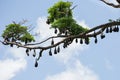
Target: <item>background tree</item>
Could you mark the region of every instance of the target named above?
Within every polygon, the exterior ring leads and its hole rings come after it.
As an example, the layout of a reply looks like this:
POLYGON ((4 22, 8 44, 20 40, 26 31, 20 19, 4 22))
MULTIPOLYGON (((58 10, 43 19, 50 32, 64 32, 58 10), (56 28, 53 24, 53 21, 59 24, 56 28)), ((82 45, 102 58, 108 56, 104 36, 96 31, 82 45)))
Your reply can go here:
MULTIPOLYGON (((31 35, 27 26, 23 26, 23 24, 17 23, 14 22, 6 26, 6 29, 4 30, 2 35, 3 39, 3 40, 0 41, 2 43, 5 45, 10 45, 12 48, 15 44, 18 48, 21 47, 26 49, 26 53, 29 57, 29 53, 32 49, 34 51, 33 58, 34 56, 36 60, 35 65, 36 68, 38 65, 37 61, 42 57, 43 51, 48 50, 49 50, 49 54, 50 56, 54 55, 52 53, 56 54, 60 52, 61 48, 60 44, 61 46, 62 44, 63 48, 66 48, 73 42, 74 38, 77 44, 79 39, 80 44, 82 44, 84 43, 88 45, 90 42, 90 38, 94 38, 96 44, 98 41, 97 36, 100 35, 102 40, 104 37, 105 39, 105 33, 119 32, 120 19, 115 20, 111 20, 111 18, 108 23, 102 24, 91 29, 84 28, 84 26, 78 25, 74 18, 73 17, 73 12, 72 10, 76 7, 75 5, 72 9, 72 2, 68 2, 60 1, 59 2, 54 4, 53 6, 48 9, 48 14, 49 14, 48 18, 46 22, 48 24, 52 26, 50 27, 55 29, 54 33, 58 35, 50 37, 45 40, 41 42, 36 43, 34 38, 35 37, 31 35), (39 45, 48 41, 51 41, 51 44, 48 44, 48 46, 41 46, 39 45), (57 42, 53 39, 57 39, 55 38, 61 38, 62 40, 57 42), (38 50, 40 51, 38 56, 36 56, 36 50, 38 50), (35 43, 30 43, 33 42, 35 43)), ((120 7, 119 3, 118 5, 115 5, 111 3, 109 3, 103 0, 100 1, 102 1, 108 5, 109 5, 115 8, 120 8, 119 5, 120 7)))

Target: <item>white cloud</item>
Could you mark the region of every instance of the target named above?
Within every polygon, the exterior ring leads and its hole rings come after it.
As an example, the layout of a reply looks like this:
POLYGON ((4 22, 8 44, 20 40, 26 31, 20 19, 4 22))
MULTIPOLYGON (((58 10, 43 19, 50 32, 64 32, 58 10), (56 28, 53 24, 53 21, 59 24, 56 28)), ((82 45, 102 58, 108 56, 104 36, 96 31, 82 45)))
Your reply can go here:
MULTIPOLYGON (((65 71, 55 74, 51 75, 49 75, 44 79, 47 80, 54 80, 52 79, 57 80, 97 80, 99 79, 97 75, 91 70, 87 67, 82 64, 81 63, 76 57, 77 56, 81 53, 81 51, 87 48, 88 46, 77 44, 76 45, 75 40, 68 48, 64 49, 62 48, 61 52, 53 57, 55 58, 55 59, 63 63, 64 63, 65 66, 67 66, 65 71)), ((53 31, 50 28, 49 30, 50 26, 45 23, 46 22, 46 18, 42 17, 43 18, 39 18, 37 22, 38 24, 38 28, 37 26, 36 31, 41 33, 39 41, 42 37, 42 39, 48 38, 50 36, 54 35, 53 31)), ((84 21, 78 21, 78 23, 85 27, 87 27, 87 26, 84 21)), ((49 44, 47 43, 46 43, 47 45, 49 44)), ((62 47, 62 46, 63 45, 59 46, 62 47)))
POLYGON ((0 80, 10 80, 14 78, 17 74, 18 73, 25 69, 27 65, 27 62, 25 58, 26 55, 24 50, 21 48, 19 48, 19 49, 15 47, 11 48, 5 47, 7 48, 1 48, 4 50, 1 52, 5 54, 3 56, 1 60, 0 58, 0 80))
POLYGON ((34 31, 36 32, 34 33, 40 33, 40 37, 38 38, 39 40, 38 41, 44 40, 45 39, 49 37, 54 35, 54 33, 53 29, 50 29, 50 25, 46 24, 46 22, 47 18, 45 17, 42 17, 38 18, 37 22, 37 26, 34 31))
POLYGON ((91 70, 81 64, 80 61, 76 60, 72 65, 74 67, 66 67, 68 68, 64 71, 60 73, 54 75, 50 75, 44 80, 54 80, 52 79, 57 80, 99 80, 98 76, 91 70))
POLYGON ((83 27, 90 29, 90 27, 86 24, 84 20, 81 21, 77 20, 77 23, 83 27))
POLYGON ((16 74, 17 73, 21 71, 23 69, 25 69, 26 65, 26 61, 22 59, 12 60, 14 59, 8 59, 4 60, 0 60, 0 80, 11 80, 16 74))
MULTIPOLYGON (((65 63, 65 64, 72 60, 75 60, 73 59, 77 57, 75 56, 79 56, 81 52, 89 47, 90 46, 81 45, 78 41, 77 45, 74 40, 73 43, 69 46, 67 47, 69 48, 64 49, 62 48, 61 52, 56 55, 55 54, 55 59, 59 60, 61 62, 65 63)), ((61 45, 61 47, 62 47, 62 46, 61 45)))
POLYGON ((96 74, 91 70, 87 67, 80 63, 82 62, 75 56, 79 56, 81 54, 82 50, 86 49, 87 47, 85 45, 81 45, 78 43, 79 44, 74 43, 66 49, 62 50, 60 53, 55 56, 55 59, 61 62, 62 64, 63 62, 66 67, 65 71, 59 73, 59 71, 57 74, 46 76, 48 77, 44 80, 54 80, 52 79, 57 80, 99 80, 99 78, 97 74, 96 74))

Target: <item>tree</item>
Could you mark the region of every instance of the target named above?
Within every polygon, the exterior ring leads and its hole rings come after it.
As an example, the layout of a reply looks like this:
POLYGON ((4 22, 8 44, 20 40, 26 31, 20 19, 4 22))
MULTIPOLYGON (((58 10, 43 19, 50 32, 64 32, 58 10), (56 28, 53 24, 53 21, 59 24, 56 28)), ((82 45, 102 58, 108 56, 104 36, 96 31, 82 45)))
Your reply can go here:
MULTIPOLYGON (((28 26, 23 26, 24 22, 26 21, 23 21, 23 23, 18 23, 14 22, 6 26, 6 29, 4 30, 2 35, 3 39, 4 40, 0 40, 0 42, 4 45, 10 45, 12 48, 15 44, 18 48, 21 47, 26 49, 26 53, 29 57, 29 53, 32 49, 34 52, 33 57, 37 58, 36 59, 35 66, 36 68, 38 65, 38 60, 42 57, 43 51, 49 50, 49 55, 51 56, 53 55, 52 52, 55 54, 59 53, 61 49, 61 46, 59 45, 63 45, 63 48, 67 48, 73 41, 74 39, 78 44, 78 39, 80 40, 80 44, 84 44, 83 43, 87 45, 90 43, 90 38, 95 38, 95 42, 96 44, 98 40, 97 37, 99 34, 101 37, 101 39, 105 38, 105 33, 119 32, 120 19, 115 20, 111 20, 111 18, 108 23, 102 24, 91 29, 85 28, 77 23, 73 17, 73 9, 77 6, 75 6, 71 8, 72 4, 72 2, 68 2, 60 1, 56 3, 53 6, 48 9, 48 14, 49 14, 48 18, 46 22, 47 24, 51 25, 51 29, 52 27, 55 31, 53 32, 58 35, 56 36, 52 36, 41 42, 37 42, 36 44, 33 34, 32 36, 29 31, 29 28, 26 27, 28 26), (51 44, 48 44, 48 46, 39 46, 39 45, 44 43, 48 41, 51 41, 51 44), (53 40, 57 38, 61 38, 62 40, 58 42, 55 42, 55 40, 53 40), (36 50, 40 50, 39 54, 37 57, 36 54, 36 50)), ((115 8, 120 8, 120 4, 118 5, 114 5, 113 3, 109 3, 103 0, 100 0, 110 6, 114 7, 115 8)))

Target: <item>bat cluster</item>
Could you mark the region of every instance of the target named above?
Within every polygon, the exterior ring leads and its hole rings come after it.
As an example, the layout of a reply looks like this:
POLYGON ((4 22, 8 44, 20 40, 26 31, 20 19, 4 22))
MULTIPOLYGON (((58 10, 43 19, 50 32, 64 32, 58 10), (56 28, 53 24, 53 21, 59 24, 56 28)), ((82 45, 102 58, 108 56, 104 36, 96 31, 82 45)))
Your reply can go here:
MULTIPOLYGON (((87 46, 90 42, 90 38, 86 36, 87 37, 78 38, 80 37, 75 38, 71 38, 71 37, 66 39, 63 43, 63 48, 67 48, 74 40, 77 44, 79 42, 81 44, 85 43, 87 46)), ((58 45, 57 46, 50 48, 48 54, 49 52, 49 56, 52 56, 54 54, 60 53, 61 48, 60 47, 62 46, 58 45)), ((119 28, 117 24, 116 26, 113 26, 105 28, 105 30, 106 33, 119 32, 119 28)), ((94 39, 94 43, 97 44, 98 40, 97 36, 95 30, 93 34, 95 35, 93 35, 94 39)), ((105 38, 105 34, 103 33, 104 31, 102 31, 100 35, 100 38, 103 39, 105 38)), ((55 43, 54 39, 52 37, 51 44, 52 45, 56 44, 55 43)), ((38 65, 38 63, 36 59, 35 66, 36 68, 38 65)), ((39 56, 42 57, 42 55, 39 56)), ((26 50, 26 52, 27 52, 27 51, 26 50)), ((35 51, 34 50, 34 52, 35 52, 35 51)), ((42 54, 42 53, 41 52, 41 54, 42 54)))

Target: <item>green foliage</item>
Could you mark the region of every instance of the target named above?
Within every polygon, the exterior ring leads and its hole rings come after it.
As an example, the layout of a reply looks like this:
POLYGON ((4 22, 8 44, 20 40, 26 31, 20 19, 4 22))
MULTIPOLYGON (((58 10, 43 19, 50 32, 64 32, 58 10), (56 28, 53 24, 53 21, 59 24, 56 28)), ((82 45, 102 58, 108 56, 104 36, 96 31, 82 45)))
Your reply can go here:
POLYGON ((10 38, 12 37, 16 38, 20 35, 25 33, 27 29, 28 28, 24 26, 20 26, 19 24, 10 24, 6 26, 6 31, 5 29, 2 35, 4 39, 5 37, 10 38))
POLYGON ((74 20, 70 17, 62 17, 64 18, 59 18, 61 19, 56 20, 52 23, 51 28, 61 28, 66 29, 64 28, 68 29, 72 24, 76 23, 75 20, 74 20))
POLYGON ((33 36, 29 33, 28 32, 26 33, 19 39, 23 42, 25 42, 27 40, 29 42, 35 41, 33 36))
POLYGON ((70 35, 76 35, 80 33, 84 32, 88 30, 87 28, 84 28, 76 23, 76 21, 70 17, 64 17, 62 18, 61 18, 57 20, 52 23, 52 27, 50 28, 57 28, 61 31, 65 30, 66 31, 67 30, 70 35))
POLYGON ((84 32, 88 30, 88 28, 84 28, 81 26, 75 23, 71 25, 71 31, 70 29, 71 35, 77 35, 84 32))
POLYGON ((30 34, 27 30, 28 30, 27 27, 28 26, 23 26, 19 24, 15 24, 13 23, 8 25, 7 24, 6 28, 3 33, 2 36, 4 39, 11 40, 11 42, 14 38, 14 41, 20 41, 25 42, 25 38, 26 40, 27 38, 28 42, 34 41, 34 37, 31 35, 30 34))
POLYGON ((72 4, 71 2, 67 2, 59 1, 59 2, 55 4, 51 7, 48 9, 48 13, 49 13, 48 19, 49 19, 51 23, 60 18, 68 16, 66 17, 72 17, 72 10, 70 8, 72 4))
POLYGON ((49 24, 51 24, 51 28, 57 28, 58 29, 60 33, 65 32, 66 32, 67 30, 68 34, 72 35, 76 35, 81 33, 87 31, 88 29, 81 26, 77 24, 77 23, 73 18, 71 6, 72 6, 72 2, 68 2, 67 0, 67 2, 61 1, 58 2, 53 5, 53 6, 48 9, 48 14, 49 14, 47 22, 49 24))

